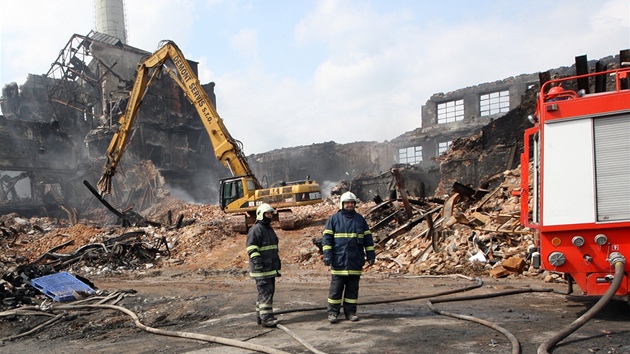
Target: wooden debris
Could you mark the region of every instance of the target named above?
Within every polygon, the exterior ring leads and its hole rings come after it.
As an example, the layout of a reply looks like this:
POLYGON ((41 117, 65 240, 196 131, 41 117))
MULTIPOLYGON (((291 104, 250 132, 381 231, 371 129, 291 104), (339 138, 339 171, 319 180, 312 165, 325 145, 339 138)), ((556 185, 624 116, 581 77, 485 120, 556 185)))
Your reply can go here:
POLYGON ((511 191, 520 186, 520 169, 515 169, 498 175, 505 178, 494 190, 478 193, 473 190, 467 191, 471 196, 479 194, 484 195, 480 199, 470 198, 458 198, 459 202, 451 205, 444 212, 449 214, 447 220, 439 220, 440 224, 436 228, 440 235, 440 243, 437 253, 431 243, 431 238, 427 234, 428 226, 425 220, 406 232, 377 246, 377 259, 380 271, 390 271, 435 274, 456 273, 466 273, 468 269, 475 268, 495 277, 501 277, 516 273, 521 274, 527 267, 527 249, 533 242, 533 236, 530 230, 521 226, 519 217, 520 199, 512 195, 511 191), (480 251, 485 261, 474 266, 469 259, 480 251))

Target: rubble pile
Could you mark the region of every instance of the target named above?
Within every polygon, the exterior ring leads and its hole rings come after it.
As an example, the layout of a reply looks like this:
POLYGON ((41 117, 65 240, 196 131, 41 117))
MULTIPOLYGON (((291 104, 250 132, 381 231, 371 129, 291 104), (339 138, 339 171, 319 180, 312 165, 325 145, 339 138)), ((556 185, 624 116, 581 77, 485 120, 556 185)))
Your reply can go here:
MULTIPOLYGON (((244 237, 232 230, 229 214, 225 214, 218 206, 186 204, 173 197, 164 198, 141 213, 154 221, 151 225, 128 227, 112 224, 105 226, 81 218, 77 224, 63 219, 41 218, 26 219, 14 214, 0 216, 0 269, 5 289, 24 289, 24 283, 7 284, 14 279, 29 279, 23 272, 24 268, 35 269, 33 275, 40 276, 64 270, 87 276, 95 275, 104 276, 179 265, 204 269, 232 269, 245 273, 247 269, 247 258, 243 247, 244 237)), ((436 197, 424 203, 424 207, 432 210, 418 216, 408 229, 387 235, 388 229, 380 229, 373 232, 376 244, 377 260, 374 266, 365 270, 385 273, 490 275, 496 277, 525 275, 534 276, 540 273, 529 265, 529 250, 533 242, 533 234, 519 223, 520 199, 511 192, 520 188, 520 170, 516 169, 503 172, 503 181, 494 189, 459 194, 454 188, 452 197, 457 196, 457 202, 447 208, 448 201, 441 201, 443 208, 436 197), (428 226, 426 215, 432 215, 433 229, 428 226)), ((339 196, 334 195, 320 204, 293 208, 299 229, 282 231, 282 252, 287 266, 293 264, 301 268, 315 268, 322 267, 319 247, 315 241, 320 238, 326 219, 339 209, 339 196)), ((358 211, 364 215, 376 206, 374 201, 358 203, 358 211)), ((414 210, 422 210, 414 203, 414 210)), ((107 218, 91 215, 100 220, 107 218)))
POLYGON ((484 194, 480 199, 462 197, 461 201, 454 205, 451 215, 446 218, 436 219, 434 231, 439 242, 439 249, 434 250, 427 222, 416 225, 412 230, 398 237, 389 239, 381 248, 377 256, 377 265, 380 271, 422 274, 439 274, 458 273, 476 275, 486 273, 498 278, 514 274, 538 275, 538 271, 528 266, 529 256, 528 251, 533 242, 533 233, 520 224, 520 197, 512 195, 512 191, 520 189, 520 169, 504 171, 503 181, 497 188, 484 194))
MULTIPOLYGON (((46 218, 23 218, 15 213, 5 215, 0 216, 0 272, 5 273, 11 265, 24 263, 39 256, 37 247, 33 247, 38 240, 57 229, 69 225, 61 220, 46 218)), ((69 235, 65 234, 56 234, 60 239, 69 235)))
POLYGON ((333 195, 332 197, 324 198, 322 203, 314 205, 310 205, 297 208, 293 208, 293 213, 295 216, 297 221, 297 225, 301 227, 313 224, 318 222, 323 223, 334 213, 339 209, 339 195, 333 195))

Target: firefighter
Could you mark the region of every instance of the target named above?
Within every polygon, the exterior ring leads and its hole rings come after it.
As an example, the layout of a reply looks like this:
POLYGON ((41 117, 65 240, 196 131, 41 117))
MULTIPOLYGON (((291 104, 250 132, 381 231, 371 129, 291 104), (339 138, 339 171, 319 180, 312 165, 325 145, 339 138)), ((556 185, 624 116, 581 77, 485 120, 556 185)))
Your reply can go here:
POLYGON ((364 217, 355 210, 357 202, 356 196, 350 192, 345 192, 340 199, 340 210, 334 214, 327 220, 323 233, 322 245, 324 265, 330 266, 331 278, 327 309, 329 323, 337 323, 342 305, 346 319, 355 322, 360 319, 356 316, 360 278, 366 258, 369 265, 373 265, 375 258, 374 244, 370 229, 364 217))
POLYGON ((281 263, 278 251, 278 238, 271 225, 272 218, 274 210, 270 205, 265 203, 260 205, 256 211, 256 222, 249 230, 246 243, 246 247, 249 258, 250 272, 250 276, 255 280, 258 292, 256 305, 257 323, 266 327, 275 327, 279 322, 274 316, 272 307, 275 288, 275 278, 281 276, 281 263))

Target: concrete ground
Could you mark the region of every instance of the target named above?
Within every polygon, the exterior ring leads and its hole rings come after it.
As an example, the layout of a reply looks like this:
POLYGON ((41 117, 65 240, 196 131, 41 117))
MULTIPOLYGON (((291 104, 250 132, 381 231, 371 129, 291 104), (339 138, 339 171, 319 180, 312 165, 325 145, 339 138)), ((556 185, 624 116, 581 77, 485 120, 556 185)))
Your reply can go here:
MULTIPOLYGON (((598 299, 561 295, 567 289, 565 284, 547 284, 538 279, 522 278, 469 280, 463 277, 410 277, 391 275, 367 274, 362 277, 359 301, 359 322, 340 321, 337 325, 328 323, 325 310, 329 276, 318 271, 290 268, 278 279, 274 306, 282 325, 294 335, 320 353, 511 353, 515 350, 508 338, 496 330, 478 323, 438 314, 430 309, 427 298, 409 300, 424 296, 433 298, 435 310, 480 319, 505 329, 517 339, 522 353, 535 353, 540 345, 592 307, 598 299), (512 295, 452 302, 437 302, 435 295, 450 292, 454 293, 437 299, 552 287, 557 293, 531 291, 512 295), (476 285, 482 285, 466 292, 456 291, 476 285)), ((289 353, 310 353, 306 346, 280 328, 270 329, 256 325, 253 312, 256 293, 254 282, 241 272, 211 272, 200 270, 170 268, 141 274, 92 279, 99 289, 111 292, 124 289, 134 289, 137 293, 128 295, 118 304, 134 312, 143 324, 161 330, 194 333, 242 341, 289 353)), ((251 350, 196 340, 154 334, 138 329, 128 315, 112 310, 68 311, 67 317, 31 335, 2 343, 0 353, 81 353, 251 353, 251 350)), ((630 308, 624 299, 614 299, 597 316, 557 345, 552 353, 630 353, 630 308)), ((3 337, 12 336, 30 329, 47 319, 34 316, 1 319, 0 330, 3 337)))

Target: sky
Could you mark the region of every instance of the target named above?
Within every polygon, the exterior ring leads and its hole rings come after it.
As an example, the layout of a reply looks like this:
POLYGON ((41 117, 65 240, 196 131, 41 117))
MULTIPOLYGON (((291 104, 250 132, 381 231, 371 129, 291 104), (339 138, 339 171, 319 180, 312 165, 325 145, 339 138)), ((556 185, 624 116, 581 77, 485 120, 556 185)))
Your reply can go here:
MULTIPOLYGON (((128 45, 152 52, 163 39, 173 40, 190 60, 199 62, 199 78, 202 84, 214 81, 218 112, 232 136, 243 143, 245 154, 261 153, 286 147, 304 146, 331 141, 344 144, 359 141, 385 142, 421 126, 421 108, 432 95, 522 74, 535 73, 573 64, 575 56, 586 55, 591 60, 618 54, 621 49, 630 49, 630 0, 440 0, 133 0, 124 0, 128 45)), ((24 83, 28 74, 45 74, 73 34, 87 35, 95 26, 94 2, 83 0, 0 0, 0 83, 2 87, 11 82, 24 83)))

